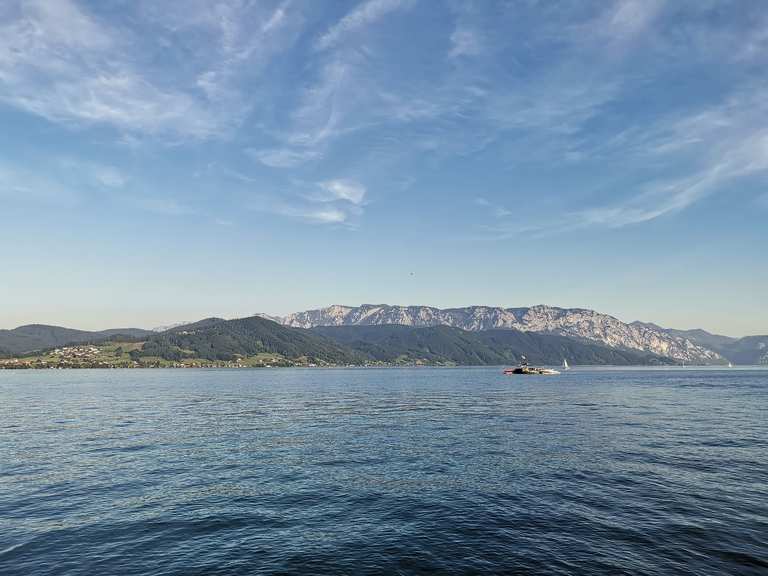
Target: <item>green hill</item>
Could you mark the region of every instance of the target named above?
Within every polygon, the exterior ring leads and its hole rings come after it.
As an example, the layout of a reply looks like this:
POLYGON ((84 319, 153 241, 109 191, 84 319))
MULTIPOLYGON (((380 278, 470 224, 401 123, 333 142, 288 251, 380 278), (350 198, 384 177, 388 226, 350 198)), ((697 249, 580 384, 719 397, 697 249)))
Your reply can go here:
POLYGON ((305 358, 316 361, 338 364, 357 363, 363 359, 360 355, 332 340, 306 330, 290 328, 259 316, 240 319, 230 320, 210 319, 180 327, 149 337, 141 350, 136 352, 135 356, 155 356, 170 360, 195 357, 211 360, 231 360, 239 356, 250 356, 267 353, 280 355, 290 359, 305 358))
POLYGON ((71 344, 92 343, 101 342, 119 336, 123 336, 131 338, 143 337, 153 333, 149 331, 135 328, 115 329, 93 332, 40 324, 24 325, 11 330, 0 330, 0 349, 9 354, 22 354, 35 351, 48 349, 71 344))
POLYGON ((495 365, 505 363, 505 358, 497 351, 482 344, 475 334, 458 329, 445 326, 419 328, 397 325, 386 325, 366 326, 353 326, 317 327, 310 330, 315 333, 323 335, 355 350, 373 361, 392 362, 411 362, 419 360, 429 363, 451 363, 471 365, 495 365))
POLYGON ((133 343, 128 353, 133 360, 154 361, 158 359, 176 362, 183 360, 231 361, 265 355, 274 357, 265 363, 283 358, 287 364, 376 364, 408 364, 493 365, 516 364, 524 354, 532 364, 559 365, 566 358, 572 365, 627 365, 674 364, 673 360, 648 353, 612 348, 597 343, 564 336, 504 329, 472 332, 448 326, 416 327, 389 324, 379 325, 320 327, 309 329, 291 328, 259 316, 233 320, 210 318, 174 328, 160 333, 134 329, 87 332, 51 326, 35 325, 0 332, 0 354, 11 355, 75 344, 105 342, 118 339, 133 343))

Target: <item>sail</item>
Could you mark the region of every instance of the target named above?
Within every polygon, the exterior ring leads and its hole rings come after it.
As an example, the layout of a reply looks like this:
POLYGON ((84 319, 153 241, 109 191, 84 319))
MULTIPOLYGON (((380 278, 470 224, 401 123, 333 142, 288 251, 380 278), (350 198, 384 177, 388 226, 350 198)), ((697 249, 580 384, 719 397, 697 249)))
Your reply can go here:
POLYGON ((564 369, 568 369, 569 367, 567 360, 568 359, 563 359, 563 367, 564 369))

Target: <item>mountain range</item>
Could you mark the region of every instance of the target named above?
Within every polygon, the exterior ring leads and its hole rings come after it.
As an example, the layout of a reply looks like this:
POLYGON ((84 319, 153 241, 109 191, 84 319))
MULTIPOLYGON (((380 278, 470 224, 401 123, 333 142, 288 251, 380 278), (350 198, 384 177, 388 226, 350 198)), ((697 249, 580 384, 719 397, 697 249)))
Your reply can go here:
POLYGON ((307 328, 319 326, 351 326, 395 324, 418 327, 446 325, 474 332, 480 332, 495 329, 510 329, 525 332, 560 335, 593 342, 617 349, 640 351, 671 358, 681 363, 698 364, 722 364, 729 361, 738 364, 753 364, 768 363, 768 335, 737 338, 712 334, 701 329, 687 330, 667 329, 651 323, 639 322, 625 323, 612 316, 587 309, 554 307, 543 305, 528 307, 508 308, 481 306, 445 309, 426 306, 401 306, 364 304, 356 307, 336 305, 297 313, 274 319, 288 326, 307 328))
POLYGON ((264 353, 277 354, 287 358, 310 358, 333 364, 357 364, 370 362, 484 364, 504 364, 517 361, 523 353, 533 362, 548 364, 560 363, 565 357, 573 364, 653 364, 664 363, 723 364, 730 361, 736 364, 768 363, 768 336, 751 336, 739 339, 709 333, 703 330, 675 330, 641 322, 625 323, 611 316, 586 309, 569 309, 546 306, 507 308, 480 306, 446 309, 423 306, 364 305, 356 307, 337 305, 279 317, 262 315, 234 320, 211 318, 158 331, 129 328, 91 332, 38 324, 0 331, 0 355, 22 354, 72 344, 121 340, 142 341, 141 354, 166 358, 191 357, 222 359, 264 353))
POLYGON ((567 357, 573 364, 622 365, 675 364, 674 360, 648 353, 617 349, 564 336, 522 332, 515 330, 493 330, 472 332, 449 326, 415 327, 400 325, 315 327, 310 329, 289 327, 259 316, 233 320, 213 318, 148 336, 140 349, 132 352, 133 358, 160 358, 177 362, 192 358, 218 362, 235 361, 264 354, 282 357, 285 361, 328 365, 414 364, 437 365, 493 365, 518 363, 524 354, 532 362, 543 364, 559 364, 567 357))
POLYGON ((336 306, 302 312, 284 317, 280 321, 287 326, 307 328, 322 326, 371 325, 395 324, 419 327, 446 325, 469 331, 482 331, 494 329, 509 329, 527 332, 554 334, 596 342, 611 347, 647 352, 689 363, 723 363, 724 359, 719 353, 688 338, 665 331, 654 325, 639 323, 628 324, 608 315, 585 309, 566 309, 542 305, 522 308, 504 308, 480 306, 446 309, 423 306, 363 305, 358 307, 336 306))

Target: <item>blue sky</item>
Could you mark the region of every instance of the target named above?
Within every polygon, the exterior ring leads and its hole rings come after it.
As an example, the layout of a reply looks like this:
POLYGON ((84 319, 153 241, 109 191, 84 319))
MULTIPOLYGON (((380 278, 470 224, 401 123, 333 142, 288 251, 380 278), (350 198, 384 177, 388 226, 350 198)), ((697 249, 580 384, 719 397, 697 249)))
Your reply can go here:
POLYGON ((594 308, 628 321, 638 319, 680 328, 699 327, 735 335, 768 332, 768 225, 768 13, 762 0, 470 1, 407 0, 297 1, 4 0, 0 12, 0 328, 38 321, 87 328, 153 326, 212 315, 243 316, 257 311, 278 314, 337 303, 524 306, 540 303, 594 308))

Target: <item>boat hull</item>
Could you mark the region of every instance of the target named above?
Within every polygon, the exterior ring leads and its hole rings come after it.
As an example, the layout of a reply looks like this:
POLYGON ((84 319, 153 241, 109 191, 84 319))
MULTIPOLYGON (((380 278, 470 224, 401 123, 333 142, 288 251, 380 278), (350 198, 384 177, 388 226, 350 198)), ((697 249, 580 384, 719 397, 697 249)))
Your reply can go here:
POLYGON ((506 369, 502 372, 507 375, 557 375, 561 373, 556 370, 546 368, 526 367, 518 367, 516 368, 506 369))

